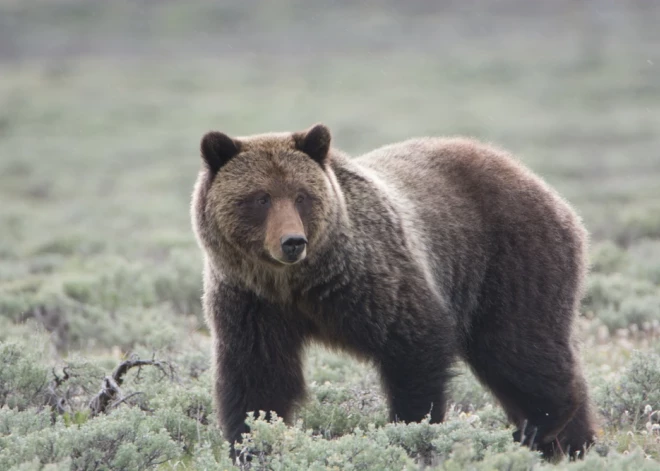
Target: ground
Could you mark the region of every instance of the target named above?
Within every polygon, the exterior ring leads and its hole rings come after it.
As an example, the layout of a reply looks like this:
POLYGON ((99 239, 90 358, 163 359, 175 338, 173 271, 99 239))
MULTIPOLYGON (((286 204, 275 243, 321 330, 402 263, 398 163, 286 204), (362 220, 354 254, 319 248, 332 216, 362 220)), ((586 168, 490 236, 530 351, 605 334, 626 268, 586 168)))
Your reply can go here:
MULTIPOLYGON (((271 130, 297 130, 322 120, 332 129, 336 145, 353 154, 411 136, 466 134, 506 147, 558 189, 579 211, 592 235, 592 269, 580 321, 586 372, 602 420, 598 444, 583 464, 559 463, 558 468, 660 469, 660 237, 660 30, 656 27, 660 8, 651 3, 553 2, 553 7, 513 0, 498 2, 417 2, 404 8, 396 2, 269 2, 252 0, 233 7, 198 0, 191 2, 1 1, 0 6, 0 449, 0 469, 45 469, 109 469, 224 469, 228 455, 212 419, 208 335, 200 314, 201 258, 190 228, 189 202, 199 162, 198 141, 211 128, 236 136, 271 130), (107 375, 131 354, 168 363, 129 370, 106 414, 95 415, 89 405, 107 375)), ((252 468, 278 469, 417 469, 420 462, 442 469, 525 469, 545 467, 535 455, 514 445, 500 410, 467 371, 454 380, 448 422, 442 425, 385 425, 386 408, 372 367, 315 347, 305 366, 312 393, 295 429, 276 424, 254 424, 252 468)))

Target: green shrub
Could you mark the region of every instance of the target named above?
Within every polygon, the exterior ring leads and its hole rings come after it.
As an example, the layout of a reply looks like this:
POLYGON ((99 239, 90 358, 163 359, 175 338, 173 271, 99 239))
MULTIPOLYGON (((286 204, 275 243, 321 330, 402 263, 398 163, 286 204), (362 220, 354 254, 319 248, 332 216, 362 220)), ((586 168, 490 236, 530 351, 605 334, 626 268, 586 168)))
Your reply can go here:
POLYGON ((533 469, 537 469, 541 462, 541 458, 539 454, 519 445, 511 443, 502 450, 492 451, 487 449, 483 454, 483 459, 477 461, 475 449, 469 443, 461 442, 455 445, 452 452, 447 460, 443 461, 441 465, 437 469, 449 471, 461 471, 467 469, 479 471, 489 471, 493 470, 510 471, 528 471, 533 469))
POLYGON ((149 407, 154 411, 154 415, 164 426, 174 441, 182 445, 185 452, 192 452, 196 444, 200 443, 202 437, 209 438, 215 446, 220 446, 222 434, 215 426, 216 420, 213 407, 210 384, 193 384, 180 385, 174 384, 161 384, 159 393, 152 399, 148 400, 149 407))
POLYGON ((34 460, 17 465, 11 468, 9 471, 71 471, 72 465, 71 461, 68 457, 62 461, 58 463, 50 463, 45 465, 41 463, 37 457, 34 460))
MULTIPOLYGON (((302 422, 289 428, 278 418, 268 421, 250 419, 251 432, 239 447, 244 456, 252 456, 252 465, 257 464, 259 469, 358 469, 418 469, 419 465, 439 464, 451 464, 441 469, 458 469, 455 464, 476 463, 491 455, 515 450, 510 430, 487 431, 480 427, 479 420, 476 416, 462 416, 441 424, 430 425, 427 421, 416 424, 388 424, 383 427, 369 425, 364 429, 359 427, 337 439, 327 440, 302 427, 302 422), (465 446, 466 452, 459 458, 455 452, 465 446)), ((538 455, 525 450, 526 463, 538 462, 538 455)))
POLYGON ((154 269, 154 288, 158 301, 170 303, 175 313, 195 315, 201 325, 204 321, 201 306, 202 284, 202 265, 198 258, 197 250, 192 257, 190 251, 173 250, 165 264, 154 269))
POLYGON ((449 402, 455 404, 463 411, 467 412, 479 409, 490 403, 494 403, 494 399, 490 392, 485 389, 479 382, 471 371, 464 365, 458 369, 458 374, 451 380, 449 388, 449 402))
POLYGON ((440 424, 431 424, 426 420, 421 422, 404 425, 398 424, 387 424, 384 429, 391 443, 403 447, 413 458, 420 459, 425 462, 432 462, 446 459, 458 444, 467 444, 471 447, 474 460, 481 460, 487 450, 502 451, 512 442, 512 431, 507 429, 487 430, 483 428, 478 415, 468 415, 462 414, 456 418, 451 418, 440 424))
POLYGON ((146 275, 143 267, 116 261, 102 267, 93 275, 73 277, 63 282, 63 290, 64 294, 80 303, 99 307, 111 313, 125 306, 147 307, 151 306, 157 301, 154 287, 146 275))
MULTIPOLYGON (((19 324, 31 319, 43 325, 51 334, 51 340, 60 352, 66 352, 69 348, 84 349, 118 346, 127 351, 139 343, 148 344, 156 348, 172 347, 186 329, 187 319, 181 314, 192 314, 197 316, 197 325, 201 325, 201 273, 198 267, 186 266, 182 256, 175 266, 158 269, 151 266, 131 264, 119 258, 112 258, 103 266, 99 260, 89 265, 94 275, 62 274, 50 277, 47 282, 37 278, 5 286, 0 292, 0 322, 4 325, 8 321, 19 324)), ((1 329, 0 340, 9 334, 9 329, 1 329)))
POLYGON ((193 379, 197 379, 204 374, 210 372, 210 359, 209 357, 210 349, 203 345, 195 344, 195 345, 186 349, 177 355, 177 364, 180 374, 193 379))
POLYGON ((203 470, 227 470, 232 469, 234 464, 229 457, 229 444, 223 441, 219 446, 212 446, 210 442, 204 440, 195 450, 192 459, 191 467, 183 466, 182 469, 203 470))
POLYGON ((6 437, 10 435, 21 436, 25 436, 45 429, 51 427, 52 423, 52 417, 49 409, 41 407, 32 407, 21 410, 17 408, 11 409, 6 406, 0 407, 0 437, 6 437))
POLYGON ((27 349, 26 346, 11 342, 0 342, 0 407, 6 406, 12 409, 22 410, 34 406, 41 406, 45 405, 49 378, 49 374, 46 368, 40 364, 36 351, 27 349))
POLYGON ((90 239, 88 234, 83 235, 81 234, 76 235, 68 234, 64 236, 57 236, 47 242, 42 244, 33 251, 33 254, 37 256, 46 255, 60 255, 65 256, 82 255, 87 256, 101 252, 105 247, 105 243, 99 240, 90 239))
POLYGON ((585 310, 592 312, 611 330, 628 326, 632 324, 641 324, 646 321, 652 321, 660 318, 660 290, 652 283, 647 280, 635 279, 618 273, 605 275, 596 273, 591 275, 588 280, 587 291, 583 304, 585 310))
POLYGON ((660 207, 655 200, 654 204, 634 207, 624 212, 620 217, 619 226, 615 231, 614 236, 618 243, 627 246, 638 240, 649 238, 660 238, 660 207))
POLYGON ((389 469, 406 470, 419 469, 401 447, 391 444, 383 429, 371 427, 365 432, 358 428, 352 433, 333 440, 326 440, 304 430, 299 423, 292 427, 285 426, 281 419, 274 418, 270 423, 262 420, 249 420, 251 433, 240 449, 245 454, 250 454, 252 458, 251 465, 259 469, 316 470, 336 469, 351 470, 385 470, 389 469))
POLYGON ((646 423, 650 421, 660 421, 659 417, 654 412, 660 410, 660 355, 653 353, 645 353, 634 351, 630 363, 619 377, 613 381, 602 386, 597 392, 597 400, 602 414, 610 426, 615 427, 623 426, 632 428, 634 430, 642 430, 646 428, 646 423))
POLYGON ((645 295, 638 297, 631 297, 623 299, 620 303, 618 309, 611 307, 605 308, 599 312, 598 316, 606 326, 611 329, 625 328, 631 325, 641 326, 646 322, 660 321, 660 296, 656 295, 645 295))
MULTIPOLYGON (((660 463, 647 457, 642 450, 638 449, 626 454, 612 453, 605 457, 601 457, 594 453, 589 453, 583 461, 578 461, 569 463, 565 461, 556 466, 544 463, 539 469, 550 471, 600 471, 605 470, 638 471, 660 471, 660 463)), ((506 469, 504 468, 495 468, 498 469, 506 469)))
POLYGON ((647 280, 656 285, 660 285, 660 240, 656 239, 645 239, 632 246, 628 249, 629 259, 630 263, 627 264, 625 271, 636 278, 647 280))
POLYGON ((593 311, 597 314, 600 309, 611 307, 618 309, 621 303, 628 298, 655 294, 657 289, 653 284, 647 280, 638 280, 618 273, 605 275, 601 274, 594 274, 588 278, 587 291, 584 301, 584 307, 593 311))
POLYGON ((109 415, 98 417, 79 426, 67 427, 61 419, 51 427, 22 436, 12 435, 0 438, 0 469, 8 469, 22 463, 29 463, 37 459, 40 464, 59 463, 70 457, 72 470, 147 470, 180 456, 181 452, 180 448, 171 438, 157 419, 136 408, 121 408, 109 415))
POLYGON ((365 427, 371 423, 382 425, 387 421, 387 409, 376 385, 370 389, 362 389, 358 387, 339 384, 326 383, 322 385, 311 385, 309 389, 309 399, 298 413, 298 417, 302 419, 305 428, 326 438, 332 438, 349 433, 356 427, 365 427))
POLYGON ((488 430, 483 428, 478 415, 473 415, 461 420, 449 421, 440 425, 441 431, 440 436, 433 441, 433 445, 438 453, 445 455, 450 453, 455 447, 457 443, 467 443, 471 447, 476 460, 482 460, 487 450, 494 453, 505 451, 513 441, 512 436, 512 432, 510 429, 488 430))
POLYGON ((305 373, 306 377, 310 383, 323 384, 327 382, 336 384, 341 383, 348 383, 357 385, 364 388, 378 382, 378 377, 374 367, 368 363, 359 361, 353 357, 343 352, 331 351, 322 346, 315 345, 308 349, 307 359, 305 367, 305 373))
POLYGON ((627 256, 626 252, 614 243, 611 241, 607 240, 593 244, 590 253, 590 261, 591 271, 594 273, 611 273, 619 271, 624 267, 627 262, 627 256))

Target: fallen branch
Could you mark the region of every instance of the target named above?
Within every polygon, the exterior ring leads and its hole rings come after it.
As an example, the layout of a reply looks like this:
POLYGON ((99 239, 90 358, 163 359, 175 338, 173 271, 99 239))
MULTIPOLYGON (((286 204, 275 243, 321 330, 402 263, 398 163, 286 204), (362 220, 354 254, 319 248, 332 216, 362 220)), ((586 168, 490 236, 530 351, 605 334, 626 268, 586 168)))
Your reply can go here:
POLYGON ((48 389, 46 394, 45 405, 50 407, 54 414, 63 415, 67 410, 68 402, 66 398, 59 395, 58 390, 65 382, 71 378, 68 367, 63 367, 63 376, 59 377, 55 371, 55 368, 52 369, 53 379, 48 385, 48 389))
POLYGON ((169 363, 156 360, 141 360, 134 357, 119 364, 111 375, 104 377, 100 391, 89 401, 89 406, 93 417, 102 413, 106 413, 113 408, 125 402, 129 399, 135 396, 143 393, 137 392, 124 396, 120 388, 127 372, 133 368, 138 368, 138 379, 143 366, 153 366, 159 369, 164 375, 173 379, 173 369, 169 363))
POLYGON ((110 404, 109 409, 112 409, 116 407, 130 399, 135 396, 140 395, 145 393, 138 391, 132 393, 127 396, 120 399, 110 404))

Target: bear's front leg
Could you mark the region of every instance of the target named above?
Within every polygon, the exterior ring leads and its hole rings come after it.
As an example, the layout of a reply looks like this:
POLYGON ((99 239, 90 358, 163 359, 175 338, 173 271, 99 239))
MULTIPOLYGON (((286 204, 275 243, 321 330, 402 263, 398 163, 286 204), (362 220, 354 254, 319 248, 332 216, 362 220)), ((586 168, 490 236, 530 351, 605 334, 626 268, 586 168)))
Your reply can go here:
POLYGON ((304 397, 305 388, 301 356, 304 338, 302 326, 280 308, 265 301, 254 294, 222 284, 206 290, 205 307, 214 338, 215 390, 219 419, 225 437, 233 446, 234 442, 241 441, 241 434, 249 431, 245 421, 248 412, 266 411, 268 420, 271 410, 286 421, 290 421, 294 406, 304 397))

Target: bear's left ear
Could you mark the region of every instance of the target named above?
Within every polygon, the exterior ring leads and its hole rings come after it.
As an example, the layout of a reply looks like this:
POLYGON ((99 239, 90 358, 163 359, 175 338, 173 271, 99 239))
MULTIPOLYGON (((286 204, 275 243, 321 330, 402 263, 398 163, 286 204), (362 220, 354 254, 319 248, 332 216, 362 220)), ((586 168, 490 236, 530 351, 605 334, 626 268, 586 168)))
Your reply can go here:
POLYGON ((329 130, 324 124, 317 124, 306 131, 294 133, 294 140, 297 149, 305 153, 322 166, 325 165, 330 147, 331 139, 331 135, 329 130))
POLYGON ((240 142, 220 132, 212 131, 203 136, 201 143, 201 150, 202 156, 209 169, 214 173, 218 172, 222 166, 226 164, 229 160, 240 152, 240 142))

